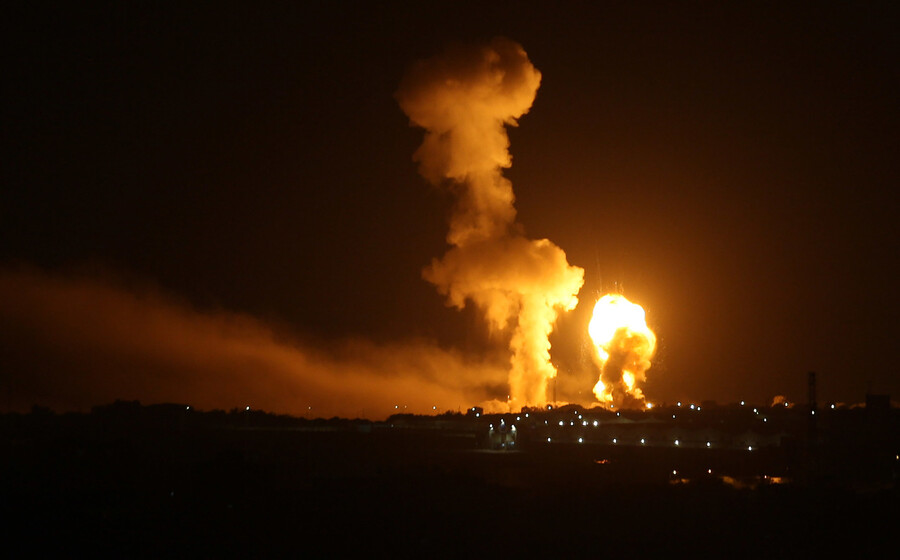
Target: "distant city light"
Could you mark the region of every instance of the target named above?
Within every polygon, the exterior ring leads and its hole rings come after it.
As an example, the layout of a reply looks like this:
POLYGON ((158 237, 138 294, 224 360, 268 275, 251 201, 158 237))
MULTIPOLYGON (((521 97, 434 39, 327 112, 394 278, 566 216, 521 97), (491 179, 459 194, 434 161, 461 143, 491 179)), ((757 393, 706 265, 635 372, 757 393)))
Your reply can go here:
POLYGON ((645 444, 645 438, 641 438, 640 441, 640 442, 642 445, 645 444))
POLYGON ((583 438, 581 437, 579 437, 578 440, 579 443, 583 443, 583 438))
POLYGON ((681 445, 680 444, 679 440, 677 438, 675 441, 674 439, 674 444, 677 446, 681 445))

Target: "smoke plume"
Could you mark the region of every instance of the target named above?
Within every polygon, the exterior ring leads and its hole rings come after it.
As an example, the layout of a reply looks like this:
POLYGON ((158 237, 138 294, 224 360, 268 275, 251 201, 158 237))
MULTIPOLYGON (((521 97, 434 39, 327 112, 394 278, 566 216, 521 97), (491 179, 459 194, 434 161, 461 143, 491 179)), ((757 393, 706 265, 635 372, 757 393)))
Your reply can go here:
POLYGON ((461 409, 496 396, 496 387, 503 384, 506 373, 503 363, 473 362, 424 340, 380 345, 354 339, 332 344, 306 342, 243 313, 200 311, 148 287, 125 287, 121 280, 95 275, 52 274, 34 269, 0 269, 0 407, 24 411, 34 403, 60 410, 83 410, 118 399, 139 400, 145 403, 179 402, 203 409, 259 408, 269 411, 317 417, 364 417, 377 420, 399 411, 422 414, 461 409))
POLYGON ((401 82, 396 98, 413 125, 426 129, 424 140, 414 155, 422 176, 432 183, 450 189, 456 198, 447 239, 452 248, 440 259, 435 259, 423 272, 423 277, 447 297, 448 304, 461 309, 470 301, 481 310, 492 329, 509 333, 511 360, 509 375, 510 407, 547 403, 547 382, 556 376, 556 368, 551 364, 549 339, 559 312, 574 309, 583 280, 583 269, 568 264, 565 253, 547 239, 528 240, 517 223, 512 185, 502 174, 502 169, 512 165, 505 125, 516 126, 517 120, 531 108, 542 76, 529 60, 521 46, 507 39, 497 38, 484 47, 452 47, 443 54, 414 64, 401 82))

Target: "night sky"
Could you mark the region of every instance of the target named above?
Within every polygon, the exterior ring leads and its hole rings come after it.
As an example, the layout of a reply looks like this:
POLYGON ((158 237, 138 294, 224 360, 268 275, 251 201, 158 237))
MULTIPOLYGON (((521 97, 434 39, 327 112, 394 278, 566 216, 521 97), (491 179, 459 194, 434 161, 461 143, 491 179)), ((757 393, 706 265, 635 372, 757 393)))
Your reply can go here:
MULTIPOLYGON (((214 382, 225 391, 209 399, 210 366, 190 329, 222 317, 251 331, 340 359, 350 342, 386 357, 396 345, 424 345, 460 359, 496 364, 506 349, 501 334, 491 334, 475 310, 454 310, 422 275, 423 268, 444 253, 452 196, 421 178, 411 157, 423 139, 393 97, 409 65, 456 42, 481 43, 501 35, 519 43, 543 77, 534 105, 509 134, 518 221, 529 238, 553 240, 586 275, 578 309, 561 317, 551 340, 565 398, 587 402, 595 372, 586 354, 589 313, 599 294, 617 290, 644 307, 660 342, 644 391, 651 401, 701 400, 770 402, 775 395, 806 403, 807 371, 818 372, 819 400, 856 403, 870 392, 900 395, 897 364, 898 262, 898 17, 888 3, 749 4, 577 2, 532 9, 522 2, 465 3, 311 2, 275 4, 216 2, 206 6, 115 2, 93 8, 23 2, 4 8, 3 156, 0 219, 0 361, 6 381, 3 408, 43 403, 60 409, 86 407, 116 398, 192 402, 212 408, 243 405, 241 390, 259 379, 253 368, 230 372, 214 382), (144 355, 85 340, 151 332, 143 305, 179 316, 181 332, 163 328, 198 356, 161 375, 144 355), (135 307, 123 315, 99 311, 113 299, 135 307), (109 382, 111 374, 145 382, 109 382), (117 373, 96 373, 110 363, 117 373)), ((280 401, 258 397, 261 406, 297 413, 316 403, 315 388, 280 401)), ((358 400, 341 414, 382 414, 358 400)), ((493 377, 486 391, 503 394, 502 378, 493 377)), ((379 386, 390 389, 392 377, 379 366, 379 386)))

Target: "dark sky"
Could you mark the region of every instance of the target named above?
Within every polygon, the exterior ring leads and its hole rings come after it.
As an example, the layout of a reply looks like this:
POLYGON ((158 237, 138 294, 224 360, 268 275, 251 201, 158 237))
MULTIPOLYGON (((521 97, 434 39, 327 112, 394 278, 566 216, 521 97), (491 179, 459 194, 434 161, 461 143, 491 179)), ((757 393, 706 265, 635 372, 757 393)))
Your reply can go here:
POLYGON ((679 6, 624 2, 577 2, 531 9, 528 3, 209 3, 106 3, 90 8, 25 2, 4 8, 3 167, 0 200, 0 268, 35 267, 48 277, 94 268, 149 284, 195 309, 242 313, 321 341, 363 338, 379 345, 418 337, 463 352, 481 353, 492 343, 475 312, 450 309, 420 271, 443 252, 452 199, 420 178, 411 157, 422 138, 392 97, 408 65, 457 41, 485 41, 501 34, 521 44, 543 76, 535 104, 510 133, 517 215, 528 237, 552 239, 586 275, 579 308, 562 318, 552 340, 561 375, 582 376, 586 321, 597 295, 617 288, 645 308, 660 345, 644 391, 651 400, 704 399, 769 401, 776 394, 805 403, 807 370, 819 372, 819 400, 862 401, 866 390, 900 396, 897 364, 898 158, 898 18, 890 3, 808 3, 691 3, 679 6))

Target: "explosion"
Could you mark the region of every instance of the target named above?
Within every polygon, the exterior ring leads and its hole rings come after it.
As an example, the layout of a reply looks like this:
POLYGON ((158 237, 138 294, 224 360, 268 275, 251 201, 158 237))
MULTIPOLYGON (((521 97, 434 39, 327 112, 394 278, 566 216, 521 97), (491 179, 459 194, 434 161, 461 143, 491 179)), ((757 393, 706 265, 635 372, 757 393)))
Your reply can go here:
POLYGON ((505 125, 516 126, 516 120, 531 108, 542 74, 533 66, 521 46, 505 38, 496 38, 484 47, 454 47, 439 56, 416 63, 405 76, 395 97, 412 124, 426 130, 424 141, 414 155, 420 174, 433 184, 447 187, 457 199, 446 241, 452 246, 442 259, 434 259, 422 275, 446 297, 449 305, 462 309, 469 301, 478 307, 493 330, 509 334, 510 361, 508 406, 517 407, 547 403, 547 385, 558 374, 550 359, 550 337, 559 312, 574 309, 585 271, 568 263, 564 251, 547 239, 528 240, 517 223, 512 184, 501 173, 512 164, 505 125))
POLYGON ((594 357, 600 370, 600 377, 594 388, 594 395, 602 402, 618 406, 642 402, 644 397, 639 384, 646 380, 645 371, 649 369, 656 345, 656 337, 646 324, 645 313, 641 306, 631 302, 619 294, 607 294, 600 298, 595 306, 588 330, 596 350, 594 357))

